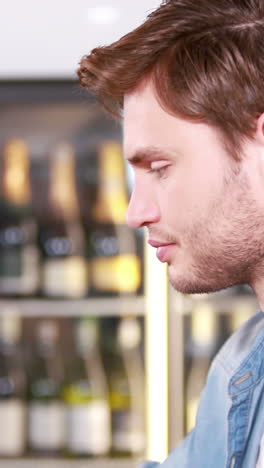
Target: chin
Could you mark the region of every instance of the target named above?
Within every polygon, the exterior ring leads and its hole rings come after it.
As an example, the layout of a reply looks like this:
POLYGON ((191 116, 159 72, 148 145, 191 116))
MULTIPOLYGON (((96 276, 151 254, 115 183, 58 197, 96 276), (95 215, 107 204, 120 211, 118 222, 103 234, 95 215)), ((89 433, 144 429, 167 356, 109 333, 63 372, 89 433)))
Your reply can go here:
POLYGON ((192 278, 185 276, 180 276, 173 268, 169 268, 169 281, 174 289, 179 292, 185 294, 206 294, 211 292, 215 292, 227 287, 226 285, 219 285, 213 284, 209 282, 200 281, 198 277, 196 278, 192 277, 192 278))
POLYGON ((212 291, 207 288, 197 284, 193 284, 181 281, 176 281, 171 279, 169 280, 174 289, 179 292, 185 294, 205 294, 212 291))

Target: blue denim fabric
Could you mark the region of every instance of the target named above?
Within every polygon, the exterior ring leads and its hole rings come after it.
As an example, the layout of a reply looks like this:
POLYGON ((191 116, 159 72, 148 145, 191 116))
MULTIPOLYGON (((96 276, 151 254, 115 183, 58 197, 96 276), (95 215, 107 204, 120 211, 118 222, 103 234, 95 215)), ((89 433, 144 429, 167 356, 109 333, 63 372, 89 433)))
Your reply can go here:
POLYGON ((145 462, 141 468, 255 468, 259 451, 260 441, 264 431, 264 312, 258 312, 227 340, 213 361, 209 371, 205 387, 201 396, 195 427, 163 463, 145 462))

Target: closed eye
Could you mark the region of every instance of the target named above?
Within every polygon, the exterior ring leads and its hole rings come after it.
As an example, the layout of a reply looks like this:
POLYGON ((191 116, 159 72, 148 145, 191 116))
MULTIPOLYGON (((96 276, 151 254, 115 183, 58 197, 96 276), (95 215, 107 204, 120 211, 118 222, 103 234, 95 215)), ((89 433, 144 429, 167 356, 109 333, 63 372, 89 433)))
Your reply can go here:
POLYGON ((150 164, 150 168, 148 172, 151 173, 157 174, 158 177, 161 178, 165 176, 167 170, 170 165, 168 162, 169 161, 152 161, 150 164))

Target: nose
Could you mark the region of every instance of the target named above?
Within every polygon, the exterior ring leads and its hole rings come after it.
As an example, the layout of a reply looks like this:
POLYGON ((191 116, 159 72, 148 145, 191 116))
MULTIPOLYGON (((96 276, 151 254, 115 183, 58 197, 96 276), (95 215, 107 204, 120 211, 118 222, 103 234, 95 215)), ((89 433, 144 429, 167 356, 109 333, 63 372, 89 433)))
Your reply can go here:
POLYGON ((133 190, 131 196, 126 215, 126 221, 129 227, 136 229, 145 226, 158 222, 160 218, 160 213, 158 204, 154 197, 153 192, 149 188, 145 186, 137 187, 135 185, 133 190))

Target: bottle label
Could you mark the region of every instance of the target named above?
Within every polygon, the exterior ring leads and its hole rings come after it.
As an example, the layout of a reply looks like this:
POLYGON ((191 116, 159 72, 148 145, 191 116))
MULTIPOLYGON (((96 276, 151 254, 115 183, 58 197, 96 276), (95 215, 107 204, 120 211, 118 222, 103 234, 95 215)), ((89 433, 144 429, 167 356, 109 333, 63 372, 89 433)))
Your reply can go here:
POLYGON ((25 407, 22 401, 14 399, 10 400, 0 401, 0 456, 17 456, 22 455, 25 447, 25 407))
POLYGON ((64 447, 65 443, 65 406, 60 402, 42 403, 37 402, 35 403, 31 403, 29 407, 29 442, 32 449, 39 450, 46 450, 55 451, 64 447))
POLYGON ((140 285, 141 277, 140 266, 140 262, 136 255, 130 254, 125 255, 115 256, 107 258, 97 258, 93 260, 91 267, 92 283, 96 290, 101 291, 103 290, 117 292, 135 292, 140 285))
POLYGON ((66 258, 58 260, 46 260, 44 266, 44 283, 43 285, 45 294, 49 296, 81 297, 86 295, 88 288, 87 263, 83 257, 74 257, 66 258))
POLYGON ((110 412, 107 402, 101 401, 96 401, 86 405, 74 406, 69 409, 69 422, 68 447, 71 452, 77 454, 82 454, 103 455, 110 451, 111 438, 110 423, 110 412))
POLYGON ((1 252, 0 281, 0 292, 7 294, 31 294, 35 292, 38 286, 38 269, 39 255, 37 249, 34 245, 27 245, 20 248, 4 249, 1 252))

